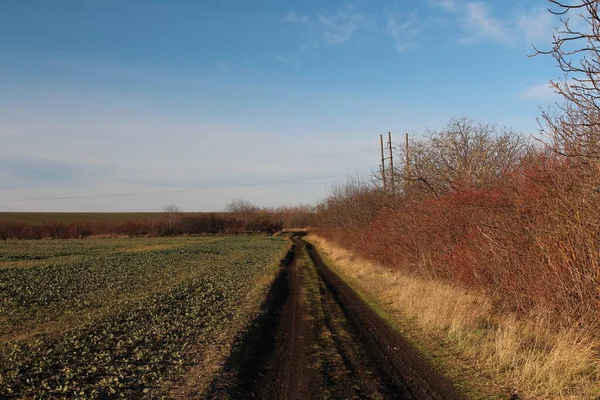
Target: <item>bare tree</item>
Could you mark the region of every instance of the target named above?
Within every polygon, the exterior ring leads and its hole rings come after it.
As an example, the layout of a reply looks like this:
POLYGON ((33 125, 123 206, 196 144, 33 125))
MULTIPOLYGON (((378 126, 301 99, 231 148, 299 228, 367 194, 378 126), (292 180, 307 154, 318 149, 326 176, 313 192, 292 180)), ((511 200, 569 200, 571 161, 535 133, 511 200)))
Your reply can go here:
POLYGON ((178 223, 181 217, 182 210, 178 206, 174 204, 170 204, 163 207, 164 218, 166 223, 169 234, 174 234, 178 223))
POLYGON ((165 214, 172 214, 181 213, 182 211, 177 205, 173 204, 170 204, 163 207, 162 210, 165 214))
MULTIPOLYGON (((478 122, 466 117, 452 119, 445 129, 438 131, 429 131, 425 139, 411 143, 409 169, 402 165, 394 172, 399 175, 400 180, 424 189, 438 196, 449 191, 458 189, 463 186, 480 187, 500 178, 511 168, 515 166, 532 150, 532 146, 526 138, 507 128, 498 129, 495 125, 478 122)), ((401 147, 401 152, 406 151, 401 147)))
POLYGON ((549 12, 560 17, 560 24, 555 30, 551 48, 545 51, 535 48, 535 54, 551 55, 564 74, 562 81, 549 82, 564 101, 554 109, 542 113, 542 132, 550 138, 550 146, 556 153, 588 161, 600 159, 600 31, 599 0, 581 0, 565 2, 554 0, 548 0, 551 4, 549 12))
POLYGON ((256 219, 259 213, 260 208, 254 205, 247 200, 239 199, 235 199, 227 204, 225 208, 227 212, 231 213, 240 225, 240 229, 247 231, 251 230, 251 226, 256 219))
POLYGON ((228 212, 240 215, 243 214, 247 214, 257 212, 259 208, 246 200, 240 199, 234 199, 227 204, 225 209, 228 212))
POLYGON ((320 213, 323 224, 340 227, 349 230, 359 227, 363 227, 369 224, 379 213, 384 207, 389 206, 388 195, 375 183, 371 182, 367 179, 348 177, 344 183, 340 183, 333 186, 330 194, 318 207, 318 212, 320 213))

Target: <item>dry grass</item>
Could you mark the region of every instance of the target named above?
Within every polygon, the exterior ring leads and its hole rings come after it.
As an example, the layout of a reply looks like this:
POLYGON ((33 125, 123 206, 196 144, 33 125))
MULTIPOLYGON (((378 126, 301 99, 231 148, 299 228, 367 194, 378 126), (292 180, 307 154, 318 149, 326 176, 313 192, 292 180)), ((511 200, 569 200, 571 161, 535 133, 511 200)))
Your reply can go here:
MULTIPOLYGON (((309 240, 319 247, 320 251, 332 261, 335 269, 395 319, 406 322, 451 347, 449 353, 457 354, 461 360, 469 360, 489 380, 488 387, 500 387, 518 392, 523 398, 546 399, 600 399, 600 339, 591 332, 584 332, 576 329, 560 330, 552 329, 552 324, 541 317, 517 318, 510 314, 494 315, 491 301, 482 293, 470 292, 442 282, 410 276, 396 270, 391 270, 364 260, 318 236, 310 235, 309 240)), ((452 369, 453 357, 446 357, 443 363, 452 369)))

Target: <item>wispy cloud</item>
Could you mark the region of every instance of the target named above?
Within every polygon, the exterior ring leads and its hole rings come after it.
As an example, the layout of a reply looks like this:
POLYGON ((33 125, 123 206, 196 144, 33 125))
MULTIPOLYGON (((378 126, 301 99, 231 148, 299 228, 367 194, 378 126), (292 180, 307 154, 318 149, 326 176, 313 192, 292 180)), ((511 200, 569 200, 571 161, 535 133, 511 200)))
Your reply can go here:
POLYGON ((306 24, 309 35, 316 36, 312 41, 302 43, 300 50, 305 51, 311 48, 316 48, 326 45, 338 45, 348 42, 360 32, 380 35, 393 38, 395 50, 401 53, 416 45, 415 39, 421 28, 415 12, 402 15, 388 12, 378 13, 364 13, 351 4, 346 5, 334 11, 321 11, 309 16, 303 16, 291 11, 284 18, 289 22, 306 24))
POLYGON ((556 92, 554 87, 548 82, 545 83, 537 84, 524 89, 517 98, 525 100, 539 100, 552 101, 556 100, 559 96, 556 92))
POLYGON ((343 43, 349 40, 365 20, 365 14, 356 11, 354 7, 350 5, 346 5, 344 8, 333 13, 318 13, 318 20, 320 24, 324 29, 323 38, 325 43, 329 45, 343 43))
MULTIPOLYGON (((458 42, 464 44, 472 44, 484 42, 491 42, 508 47, 536 44, 551 37, 553 29, 553 16, 540 6, 524 9, 515 9, 510 16, 498 15, 490 1, 447 0, 426 0, 429 7, 444 14, 458 27, 459 37, 458 42)), ((430 19, 420 21, 415 10, 398 13, 387 11, 380 13, 364 13, 349 3, 337 10, 316 12, 310 15, 302 15, 290 10, 285 17, 288 22, 306 25, 307 32, 317 35, 318 39, 310 43, 304 43, 301 47, 302 52, 310 47, 319 47, 323 45, 338 45, 348 42, 360 32, 373 34, 386 35, 393 39, 395 50, 400 53, 417 46, 419 34, 430 19)))
POLYGON ((386 32, 391 36, 395 43, 395 47, 398 52, 402 53, 412 47, 416 46, 415 38, 421 29, 416 13, 413 12, 402 21, 398 21, 398 16, 394 14, 388 15, 387 20, 386 32))
POLYGON ((547 41, 551 39, 554 28, 554 17, 546 10, 541 8, 520 14, 516 23, 516 28, 518 32, 522 32, 527 40, 528 44, 535 44, 541 41, 547 41))
POLYGON ((292 11, 289 11, 286 15, 285 19, 289 22, 294 23, 303 23, 301 24, 307 23, 310 21, 310 17, 307 15, 300 15, 292 11))
POLYGON ((462 27, 463 33, 459 41, 464 44, 471 44, 489 41, 509 47, 514 47, 520 45, 532 45, 551 38, 553 30, 553 17, 542 7, 537 7, 525 10, 516 10, 511 17, 500 17, 495 14, 490 2, 478 1, 448 0, 427 0, 430 6, 454 16, 456 23, 462 27))
POLYGON ((43 158, 31 157, 17 157, 0 157, 0 166, 1 176, 7 180, 3 182, 4 187, 8 184, 13 187, 30 186, 34 178, 53 179, 61 178, 59 179, 69 178, 71 181, 77 179, 83 174, 91 174, 96 173, 100 170, 111 172, 115 172, 114 168, 95 164, 43 158))
POLYGON ((298 61, 296 58, 287 56, 280 55, 275 57, 274 58, 275 61, 280 63, 287 64, 295 65, 299 62, 298 61))
POLYGON ((458 10, 458 6, 459 6, 458 2, 455 0, 427 0, 427 2, 430 6, 435 8, 439 8, 447 12, 454 12, 458 10))
POLYGON ((501 20, 492 15, 490 8, 487 4, 480 2, 474 2, 465 4, 465 9, 466 13, 464 25, 468 32, 467 36, 463 37, 462 42, 467 43, 475 42, 485 38, 504 44, 511 44, 513 34, 508 26, 501 20))

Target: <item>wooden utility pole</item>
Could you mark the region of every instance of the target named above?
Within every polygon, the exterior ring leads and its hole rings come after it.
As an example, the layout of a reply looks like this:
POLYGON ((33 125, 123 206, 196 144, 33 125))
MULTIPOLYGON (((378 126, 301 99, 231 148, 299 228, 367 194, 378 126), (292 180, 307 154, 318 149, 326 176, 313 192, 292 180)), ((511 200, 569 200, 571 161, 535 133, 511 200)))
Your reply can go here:
POLYGON ((406 156, 405 163, 405 181, 406 187, 410 181, 410 163, 409 142, 409 136, 407 132, 405 135, 405 158, 406 156))
POLYGON ((394 176, 393 154, 392 141, 391 132, 388 132, 388 145, 389 149, 390 167, 390 185, 392 193, 395 193, 394 176))
POLYGON ((380 139, 381 159, 381 171, 383 184, 384 192, 386 189, 386 184, 385 165, 384 147, 383 144, 383 135, 380 134, 380 139))

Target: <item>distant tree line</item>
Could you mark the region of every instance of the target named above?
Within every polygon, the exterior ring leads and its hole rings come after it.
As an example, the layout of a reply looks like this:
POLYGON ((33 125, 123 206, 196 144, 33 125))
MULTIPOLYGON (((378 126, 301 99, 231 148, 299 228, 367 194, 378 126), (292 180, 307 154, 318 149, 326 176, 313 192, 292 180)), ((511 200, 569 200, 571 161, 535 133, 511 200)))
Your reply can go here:
POLYGON ((50 238, 59 239, 114 236, 151 237, 182 235, 221 234, 273 233, 286 229, 300 228, 314 225, 315 213, 312 207, 303 205, 292 207, 262 208, 243 200, 235 200, 226 206, 226 212, 192 213, 184 213, 175 205, 169 205, 163 208, 163 212, 153 217, 114 221, 93 221, 85 220, 73 222, 50 221, 38 223, 34 223, 14 221, 0 221, 0 240, 15 239, 39 239, 50 238))

